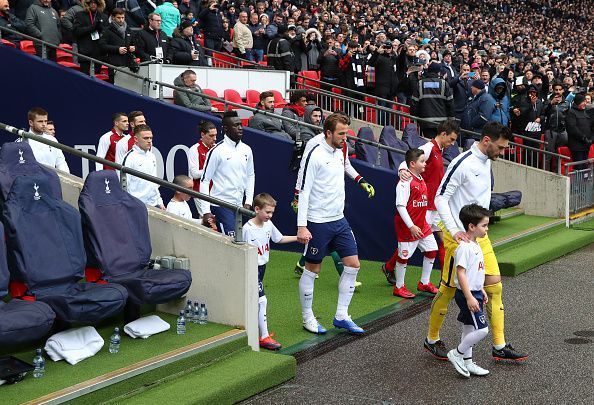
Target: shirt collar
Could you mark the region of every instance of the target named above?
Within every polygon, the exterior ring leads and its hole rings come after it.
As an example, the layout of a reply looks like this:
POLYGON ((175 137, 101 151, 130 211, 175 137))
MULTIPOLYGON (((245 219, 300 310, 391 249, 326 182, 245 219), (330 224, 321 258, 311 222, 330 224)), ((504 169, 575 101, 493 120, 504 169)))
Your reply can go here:
POLYGON ((228 145, 234 148, 237 148, 241 142, 241 140, 236 143, 236 142, 232 140, 225 134, 224 136, 224 140, 223 141, 228 145))
POLYGON ((471 151, 477 158, 483 162, 485 162, 488 160, 488 156, 483 153, 478 147, 478 141, 471 146, 471 151))
POLYGON ((144 155, 147 155, 150 151, 150 149, 147 151, 142 150, 138 145, 134 144, 132 148, 133 149, 138 152, 144 155))

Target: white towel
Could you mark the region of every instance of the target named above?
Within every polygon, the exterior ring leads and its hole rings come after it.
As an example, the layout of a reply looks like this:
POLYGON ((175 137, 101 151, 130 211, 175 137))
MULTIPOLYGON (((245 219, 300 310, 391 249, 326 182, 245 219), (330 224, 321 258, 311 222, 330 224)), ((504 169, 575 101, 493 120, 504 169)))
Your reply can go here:
POLYGON ((145 339, 152 335, 165 331, 170 329, 170 324, 166 322, 156 315, 151 315, 136 320, 125 325, 124 328, 125 333, 134 338, 141 338, 145 339))
POLYGON ((81 361, 94 355, 104 346, 104 340, 93 327, 89 326, 65 331, 55 334, 48 339, 45 346, 45 351, 53 361, 65 360, 72 365, 74 365, 81 361))

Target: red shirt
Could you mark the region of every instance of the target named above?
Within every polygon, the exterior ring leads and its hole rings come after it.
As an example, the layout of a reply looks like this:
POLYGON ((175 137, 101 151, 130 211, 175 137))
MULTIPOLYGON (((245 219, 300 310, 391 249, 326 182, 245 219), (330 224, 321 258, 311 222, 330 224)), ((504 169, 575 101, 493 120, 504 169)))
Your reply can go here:
MULTIPOLYGON (((110 135, 109 142, 109 146, 106 154, 105 159, 110 161, 115 162, 116 145, 118 141, 122 139, 124 135, 120 135, 115 132, 116 131, 112 129, 112 134, 110 135)), ((104 166, 104 170, 115 170, 115 169, 109 166, 104 166)))
POLYGON ((426 158, 429 146, 431 146, 429 156, 426 160, 426 168, 423 177, 426 183, 427 189, 428 206, 427 207, 428 210, 437 210, 434 201, 440 184, 445 172, 443 160, 443 149, 440 149, 434 139, 420 148, 424 150, 426 158))
MULTIPOLYGON (((414 225, 418 226, 423 231, 423 238, 432 233, 431 228, 426 220, 426 214, 428 206, 427 190, 427 186, 423 178, 413 175, 411 181, 400 181, 396 188, 396 206, 405 206, 408 213, 414 225)), ((412 236, 408 227, 400 215, 397 210, 395 218, 395 224, 398 242, 408 242, 417 240, 412 236)))
MULTIPOLYGON (((204 145, 202 141, 199 141, 197 147, 199 163, 199 168, 200 170, 204 169, 204 165, 206 160, 206 156, 209 151, 212 148, 209 148, 205 145, 204 145)), ((194 182, 193 189, 196 191, 200 191, 200 184, 201 180, 194 180, 194 182)), ((212 180, 211 183, 210 187, 212 188, 212 180)))

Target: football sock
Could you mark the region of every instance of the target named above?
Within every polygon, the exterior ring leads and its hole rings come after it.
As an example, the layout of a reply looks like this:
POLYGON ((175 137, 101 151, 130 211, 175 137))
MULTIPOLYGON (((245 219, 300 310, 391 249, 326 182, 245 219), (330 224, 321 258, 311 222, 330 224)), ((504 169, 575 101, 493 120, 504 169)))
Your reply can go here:
POLYGON ((456 291, 456 287, 449 287, 443 284, 439 288, 439 290, 433 300, 431 307, 429 319, 429 327, 427 339, 428 339, 430 343, 439 340, 439 332, 443 323, 450 302, 454 296, 456 291))
POLYGON ((393 272, 395 268, 398 257, 398 250, 396 250, 391 258, 385 264, 385 268, 389 271, 393 272))
POLYGON ((492 331, 493 343, 494 346, 505 346, 504 323, 504 307, 502 301, 502 282, 497 282, 499 283, 483 286, 488 296, 488 301, 486 305, 486 309, 492 331))
POLYGON ((459 353, 463 353, 463 357, 466 358, 472 357, 472 352, 471 350, 474 345, 487 336, 488 332, 488 327, 481 329, 476 329, 471 332, 467 334, 458 346, 457 349, 459 353))
POLYGON ((347 266, 345 266, 338 285, 338 300, 336 314, 336 320, 343 320, 348 318, 348 308, 354 292, 356 286, 354 286, 359 269, 347 266))
POLYGON ((431 273, 435 259, 435 257, 430 257, 424 256, 423 262, 422 269, 421 279, 420 280, 422 284, 426 284, 429 283, 431 273))
POLYGON ((331 252, 331 256, 334 262, 335 267, 338 274, 340 276, 342 275, 344 268, 344 264, 343 266, 342 260, 336 251, 332 251, 334 252, 331 252))
MULTIPOLYGON (((461 339, 460 341, 462 342, 466 336, 470 333, 474 331, 474 326, 470 325, 463 325, 461 339)), ((470 347, 464 354, 465 361, 468 357, 469 358, 471 362, 472 354, 472 347, 470 347)))
POLYGON ((258 323, 260 334, 260 338, 265 338, 269 336, 266 313, 267 307, 267 299, 265 295, 260 297, 258 302, 259 306, 258 319, 258 323))
POLYGON ((299 290, 302 312, 303 320, 307 320, 313 318, 314 316, 312 309, 313 299, 314 285, 316 273, 310 271, 306 269, 302 273, 299 283, 299 290))
POLYGON ((305 265, 305 257, 306 256, 302 255, 299 260, 298 262, 301 267, 304 267, 305 265))
POLYGON ((398 288, 402 287, 405 283, 405 277, 407 264, 398 262, 396 264, 396 287, 398 288))

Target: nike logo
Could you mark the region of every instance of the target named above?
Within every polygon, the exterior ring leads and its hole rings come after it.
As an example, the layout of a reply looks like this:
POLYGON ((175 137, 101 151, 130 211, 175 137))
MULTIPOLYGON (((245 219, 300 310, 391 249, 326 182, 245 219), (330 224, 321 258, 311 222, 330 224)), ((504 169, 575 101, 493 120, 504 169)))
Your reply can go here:
POLYGON ((475 174, 476 178, 477 177, 481 174, 475 174))
POLYGON ((232 157, 227 157, 228 158, 225 160, 230 160, 231 158, 232 157))
POLYGON ((305 297, 311 296, 313 294, 309 293, 311 294, 304 294, 305 297))
POLYGON ((256 239, 250 239, 251 243, 252 242, 256 241, 256 239))

